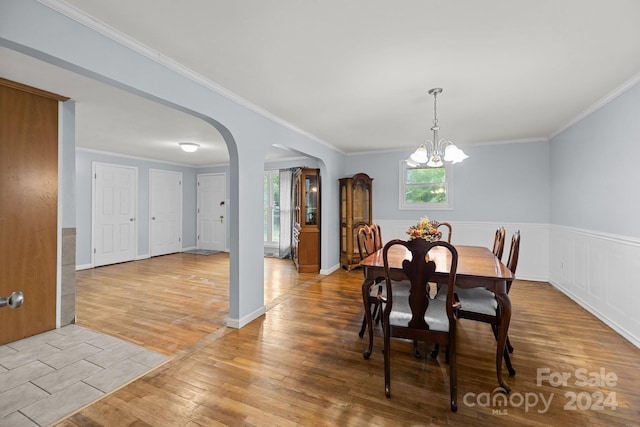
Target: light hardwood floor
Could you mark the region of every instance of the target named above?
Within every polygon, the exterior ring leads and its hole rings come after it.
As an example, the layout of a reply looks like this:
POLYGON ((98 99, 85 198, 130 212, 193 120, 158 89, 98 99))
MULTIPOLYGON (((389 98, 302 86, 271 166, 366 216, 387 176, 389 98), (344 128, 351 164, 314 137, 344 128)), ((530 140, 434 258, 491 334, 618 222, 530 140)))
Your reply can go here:
POLYGON ((458 413, 450 413, 448 401, 448 375, 443 353, 437 358, 414 359, 410 342, 397 340, 392 343, 391 399, 384 396, 384 383, 381 330, 377 327, 373 354, 368 361, 361 356, 367 341, 358 337, 363 311, 360 293, 362 271, 337 271, 328 276, 296 273, 290 261, 265 257, 265 297, 268 313, 239 330, 224 327, 228 308, 228 255, 223 253, 210 256, 178 254, 77 272, 77 309, 78 325, 121 338, 173 357, 172 361, 62 421, 57 426, 325 426, 523 425, 528 426, 580 425, 624 426, 640 424, 640 350, 546 283, 517 281, 510 292, 514 308, 510 331, 516 377, 507 377, 513 391, 507 396, 495 391, 497 384, 494 360, 495 342, 487 324, 461 320, 458 335, 458 413), (563 385, 548 381, 539 370, 555 380, 562 372, 571 375, 563 385), (609 381, 599 385, 582 385, 581 376, 587 376, 591 383, 609 381))

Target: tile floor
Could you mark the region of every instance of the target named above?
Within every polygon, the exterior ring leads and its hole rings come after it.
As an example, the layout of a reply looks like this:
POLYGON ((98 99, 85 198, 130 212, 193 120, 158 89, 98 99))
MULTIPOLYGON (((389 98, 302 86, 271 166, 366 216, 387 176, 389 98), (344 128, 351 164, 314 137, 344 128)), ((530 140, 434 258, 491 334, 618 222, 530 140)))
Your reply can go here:
POLYGON ((139 377, 154 368, 168 361, 169 357, 119 339, 74 325, 64 327, 0 346, 0 427, 47 426, 139 377))

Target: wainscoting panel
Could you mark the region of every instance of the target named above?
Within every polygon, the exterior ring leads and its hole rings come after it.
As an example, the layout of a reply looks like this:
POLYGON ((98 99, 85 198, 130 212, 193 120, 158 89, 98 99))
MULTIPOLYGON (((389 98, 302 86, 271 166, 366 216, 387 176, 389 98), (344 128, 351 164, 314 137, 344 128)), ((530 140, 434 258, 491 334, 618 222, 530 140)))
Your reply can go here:
MULTIPOLYGON (((506 230, 506 239, 503 262, 507 262, 511 237, 515 231, 520 230, 521 236, 520 256, 516 277, 522 280, 549 281, 549 224, 512 223, 460 222, 450 222, 453 229, 452 244, 484 246, 491 249, 496 229, 503 225, 506 230)), ((388 241, 394 239, 407 239, 406 230, 419 221, 419 216, 414 222, 405 220, 373 220, 381 226, 383 240, 388 241)))
POLYGON ((640 270, 640 239, 636 239, 554 225, 550 225, 550 282, 582 306, 640 348, 640 288, 637 274, 640 270))

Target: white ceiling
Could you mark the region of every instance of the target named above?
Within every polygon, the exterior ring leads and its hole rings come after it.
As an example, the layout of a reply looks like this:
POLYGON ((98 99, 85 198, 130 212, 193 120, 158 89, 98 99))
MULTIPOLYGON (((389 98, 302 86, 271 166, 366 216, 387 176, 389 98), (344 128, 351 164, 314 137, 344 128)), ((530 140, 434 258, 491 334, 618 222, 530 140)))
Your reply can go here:
MULTIPOLYGON (((442 135, 463 148, 478 143, 545 140, 640 79, 640 1, 634 0, 402 0, 316 0, 193 0, 177 2, 172 0, 66 0, 67 4, 175 61, 251 103, 348 154, 400 148, 411 150, 428 137, 433 115, 433 98, 426 92, 433 87, 445 88, 438 98, 438 117, 442 135)), ((77 101, 77 146, 193 165, 220 164, 229 159, 218 131, 200 120, 5 49, 0 49, 0 76, 68 96, 77 101), (196 156, 183 154, 176 148, 179 141, 194 141, 203 146, 196 156)), ((41 0, 55 6, 59 1, 41 0)))

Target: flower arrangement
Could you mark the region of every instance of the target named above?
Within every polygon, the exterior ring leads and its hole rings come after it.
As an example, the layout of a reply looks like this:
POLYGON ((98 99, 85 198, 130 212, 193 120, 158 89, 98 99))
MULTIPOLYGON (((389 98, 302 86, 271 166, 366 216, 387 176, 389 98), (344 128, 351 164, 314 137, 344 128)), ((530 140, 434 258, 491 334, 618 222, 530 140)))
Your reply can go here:
POLYGON ((421 238, 426 240, 433 241, 440 240, 443 234, 437 230, 426 216, 421 218, 419 222, 415 225, 411 226, 406 232, 409 236, 409 240, 412 240, 416 238, 421 238))

